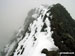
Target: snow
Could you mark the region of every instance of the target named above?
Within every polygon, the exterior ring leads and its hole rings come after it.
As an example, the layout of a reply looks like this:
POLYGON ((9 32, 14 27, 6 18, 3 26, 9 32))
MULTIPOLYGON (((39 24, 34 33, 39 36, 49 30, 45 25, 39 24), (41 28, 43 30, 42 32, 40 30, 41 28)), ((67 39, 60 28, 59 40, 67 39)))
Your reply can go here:
POLYGON ((52 20, 53 15, 51 15, 50 17, 52 20))
POLYGON ((39 16, 37 14, 33 14, 32 16, 33 18, 37 18, 39 16))

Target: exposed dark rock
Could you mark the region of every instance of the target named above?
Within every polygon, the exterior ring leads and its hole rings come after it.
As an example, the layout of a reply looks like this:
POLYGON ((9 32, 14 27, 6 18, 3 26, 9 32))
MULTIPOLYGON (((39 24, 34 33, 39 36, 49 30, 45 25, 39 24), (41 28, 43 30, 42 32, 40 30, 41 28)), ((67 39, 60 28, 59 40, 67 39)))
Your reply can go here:
POLYGON ((23 45, 21 45, 20 49, 24 48, 23 47, 23 45))
POLYGON ((41 53, 47 54, 45 55, 47 56, 59 56, 58 51, 48 51, 47 49, 43 49, 41 53))
POLYGON ((21 52, 21 56, 23 53, 25 48, 23 48, 21 52))
POLYGON ((63 51, 70 52, 75 52, 75 20, 72 19, 72 18, 65 8, 60 4, 57 4, 53 6, 50 11, 51 11, 51 15, 53 15, 51 22, 51 31, 55 31, 54 32, 52 35, 53 38, 55 42, 55 45, 59 47, 60 52, 65 52, 63 51))
POLYGON ((36 41, 37 38, 34 37, 34 41, 36 41))
POLYGON ((43 32, 44 32, 46 27, 47 27, 46 23, 45 22, 41 30, 43 32))

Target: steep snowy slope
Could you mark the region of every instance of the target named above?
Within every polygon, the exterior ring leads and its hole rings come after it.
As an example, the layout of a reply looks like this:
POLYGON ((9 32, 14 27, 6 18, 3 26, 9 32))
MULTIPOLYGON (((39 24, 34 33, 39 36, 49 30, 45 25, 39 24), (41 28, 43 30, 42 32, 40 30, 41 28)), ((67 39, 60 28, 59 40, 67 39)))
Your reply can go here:
POLYGON ((39 14, 34 14, 31 16, 35 18, 36 17, 36 20, 35 20, 29 26, 24 38, 18 44, 18 46, 17 49, 15 50, 15 52, 14 52, 14 56, 46 56, 40 52, 45 48, 45 49, 48 49, 49 51, 52 51, 54 49, 56 51, 59 48, 55 46, 54 43, 53 39, 52 38, 51 36, 53 32, 51 31, 51 28, 50 28, 50 19, 48 18, 50 13, 50 12, 49 13, 46 12, 51 9, 50 8, 44 8, 44 6, 41 7, 40 8, 38 8, 38 12, 39 12, 39 14), (39 16, 38 15, 39 15, 39 16), (38 17, 37 16, 38 16, 38 17), (47 16, 47 17, 46 16, 47 16), (46 18, 45 18, 46 17, 46 18))

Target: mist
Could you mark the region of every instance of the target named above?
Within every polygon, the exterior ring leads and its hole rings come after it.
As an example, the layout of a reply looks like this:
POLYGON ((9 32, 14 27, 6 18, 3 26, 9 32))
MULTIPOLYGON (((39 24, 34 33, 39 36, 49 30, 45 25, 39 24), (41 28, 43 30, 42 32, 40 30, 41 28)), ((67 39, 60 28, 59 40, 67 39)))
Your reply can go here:
POLYGON ((12 37, 14 32, 17 31, 18 31, 19 27, 22 26, 27 15, 28 11, 29 11, 34 8, 40 6, 42 4, 50 4, 48 5, 59 3, 63 5, 68 11, 69 12, 73 19, 75 19, 75 5, 74 7, 75 3, 75 0, 61 0, 63 1, 59 0, 0 0, 0 48, 1 50, 4 46, 5 45, 11 40, 9 39, 15 38, 13 37, 12 37))

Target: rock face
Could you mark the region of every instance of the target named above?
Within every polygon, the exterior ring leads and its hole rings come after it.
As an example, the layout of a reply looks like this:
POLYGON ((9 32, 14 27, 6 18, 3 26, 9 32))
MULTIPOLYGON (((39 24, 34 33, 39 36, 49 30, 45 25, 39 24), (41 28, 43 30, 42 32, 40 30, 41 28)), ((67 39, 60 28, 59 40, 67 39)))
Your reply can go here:
POLYGON ((60 51, 70 51, 68 52, 73 51, 71 52, 75 51, 75 20, 72 19, 70 15, 64 7, 59 4, 55 5, 51 8, 50 12, 51 10, 51 15, 53 15, 51 22, 51 31, 55 32, 52 34, 52 36, 55 42, 55 46, 56 44, 58 46, 60 51))
POLYGON ((47 49, 43 49, 41 53, 47 54, 45 55, 48 56, 60 56, 58 52, 59 51, 48 51, 47 49))
POLYGON ((4 49, 2 53, 2 56, 4 55, 5 56, 59 56, 59 54, 57 53, 62 52, 75 52, 75 20, 72 19, 70 15, 64 7, 60 4, 55 4, 57 5, 50 6, 46 6, 44 5, 39 8, 32 9, 28 14, 28 16, 23 26, 23 28, 22 26, 16 36, 17 38, 15 40, 14 39, 12 43, 7 45, 4 49))

